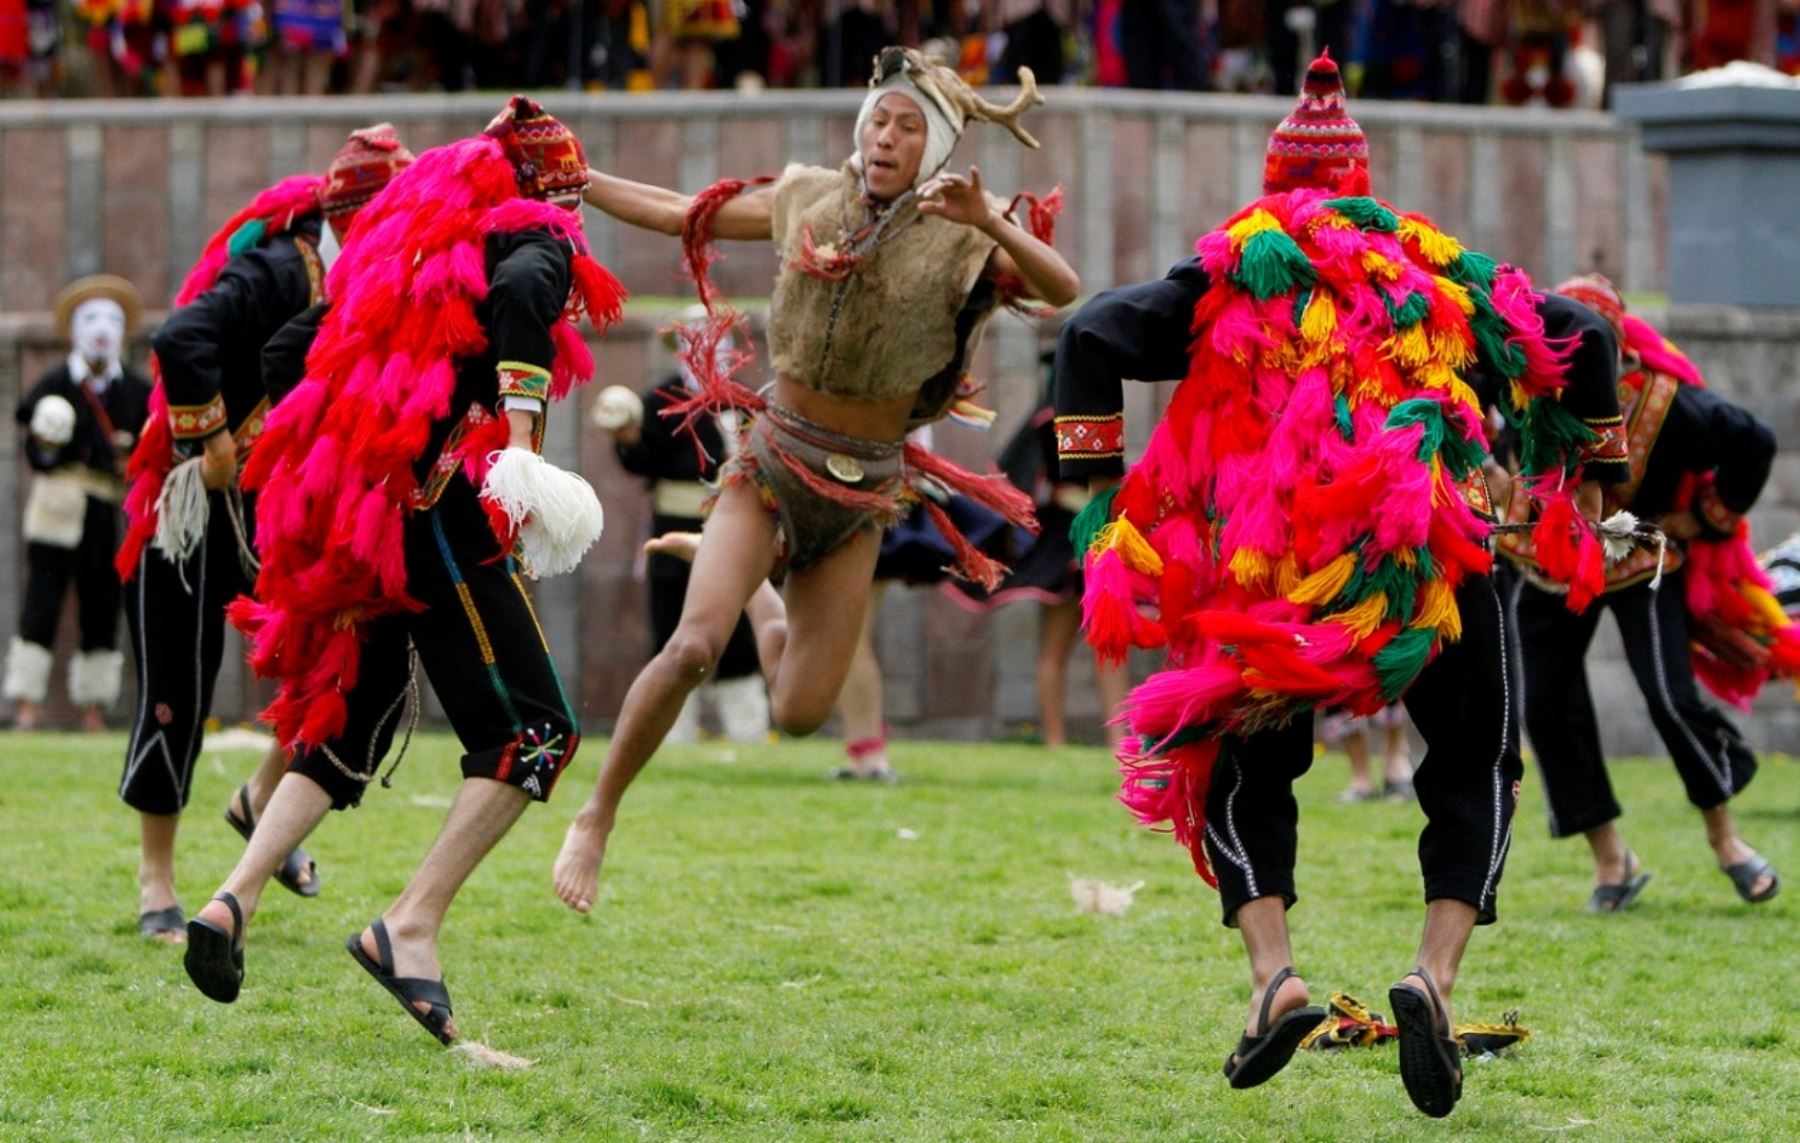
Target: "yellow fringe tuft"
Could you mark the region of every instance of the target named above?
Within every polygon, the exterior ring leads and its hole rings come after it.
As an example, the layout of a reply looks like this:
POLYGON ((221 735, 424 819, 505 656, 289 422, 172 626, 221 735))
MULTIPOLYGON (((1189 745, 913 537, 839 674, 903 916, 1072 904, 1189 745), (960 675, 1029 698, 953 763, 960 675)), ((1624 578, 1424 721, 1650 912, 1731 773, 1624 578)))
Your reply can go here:
POLYGON ((1296 557, 1290 551, 1274 567, 1274 591, 1279 595, 1286 597, 1298 587, 1300 580, 1296 557))
POLYGON ((1417 220, 1402 218, 1396 231, 1402 238, 1410 238, 1418 245, 1421 255, 1433 265, 1441 268, 1447 266, 1462 254, 1464 248, 1457 239, 1417 220))
POLYGON ((1345 626, 1358 639, 1365 638, 1381 625, 1384 620, 1388 606, 1386 592, 1376 592, 1350 610, 1331 617, 1333 621, 1345 626))
POLYGON ((1247 587, 1255 586, 1268 579, 1272 571, 1272 564, 1268 556, 1260 551, 1252 548, 1239 548, 1233 555, 1229 563, 1229 569, 1240 585, 1247 587))
POLYGON ((1234 251, 1241 251, 1249 239, 1257 234, 1273 230, 1278 231, 1282 229, 1280 222, 1271 214, 1265 210, 1259 208, 1252 211, 1250 215, 1229 227, 1227 232, 1230 238, 1234 251))
POLYGON ((1399 280, 1403 272, 1403 266, 1374 251, 1365 251, 1361 259, 1362 269, 1372 278, 1391 282, 1399 280))
POLYGON ((1510 397, 1513 409, 1522 410, 1529 404, 1530 396, 1521 383, 1515 381, 1510 384, 1510 397))
POLYGON ((1460 639, 1462 632, 1460 612, 1455 599, 1455 595, 1445 580, 1428 580, 1421 589, 1411 626, 1436 630, 1442 639, 1453 642, 1460 639))
POLYGON ((1285 595, 1289 601, 1298 604, 1324 605, 1338 597, 1349 581, 1356 567, 1357 557, 1354 553, 1347 553, 1337 557, 1309 575, 1285 595))
POLYGON ((1161 558, 1131 521, 1126 516, 1120 516, 1101 529, 1090 548, 1090 552, 1116 551, 1127 566, 1133 570, 1152 577, 1160 576, 1164 570, 1161 558))
POLYGON ((1327 340, 1337 329, 1337 311, 1329 291, 1322 287, 1316 287, 1304 313, 1300 329, 1301 335, 1310 342, 1317 343, 1327 340))
POLYGON ((1437 275, 1433 280, 1439 292, 1452 300, 1466 317, 1472 317, 1475 311, 1475 305, 1467 288, 1455 280, 1437 275))
POLYGON ((1479 399, 1473 390, 1459 377, 1453 376, 1449 386, 1452 401, 1468 408, 1479 414, 1480 409, 1479 399))
POLYGON ((1754 583, 1744 582, 1739 585, 1740 594, 1745 600, 1773 630, 1778 630, 1788 623, 1786 613, 1773 595, 1754 583))
POLYGON ((1415 325, 1399 332, 1393 339, 1393 357, 1402 364, 1414 368, 1419 368, 1433 362, 1433 356, 1430 338, 1422 325, 1415 325))
POLYGON ((1460 331, 1447 331, 1430 334, 1434 356, 1450 368, 1458 370, 1466 369, 1475 363, 1476 358, 1472 338, 1467 337, 1460 331))
POLYGON ((1422 386, 1433 389, 1450 389, 1460 382, 1455 370, 1440 360, 1435 358, 1415 370, 1414 379, 1422 386))

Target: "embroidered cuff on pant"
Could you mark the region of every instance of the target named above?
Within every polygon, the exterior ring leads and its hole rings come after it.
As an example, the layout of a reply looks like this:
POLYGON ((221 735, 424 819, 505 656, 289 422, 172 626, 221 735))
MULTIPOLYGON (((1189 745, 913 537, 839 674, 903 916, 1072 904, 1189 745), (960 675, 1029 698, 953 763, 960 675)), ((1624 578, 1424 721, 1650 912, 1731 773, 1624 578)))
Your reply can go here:
POLYGON ((1709 478, 1701 481, 1696 491, 1693 504, 1693 511, 1705 531, 1711 534, 1711 538, 1727 538, 1734 535, 1743 516, 1726 506, 1720 498, 1715 482, 1709 478))
POLYGON ((1622 417, 1614 416, 1609 418, 1583 419, 1583 423, 1597 438, 1581 448, 1580 457, 1586 478, 1611 483, 1621 482, 1629 478, 1629 441, 1622 417))
POLYGON ((170 405, 169 412, 172 434, 179 447, 202 441, 227 427, 227 414, 222 398, 216 394, 208 403, 195 406, 170 405))
POLYGON ((1054 419, 1060 476, 1066 478, 1115 475, 1123 470, 1124 446, 1124 421, 1122 412, 1098 416, 1078 414, 1059 415, 1054 419))

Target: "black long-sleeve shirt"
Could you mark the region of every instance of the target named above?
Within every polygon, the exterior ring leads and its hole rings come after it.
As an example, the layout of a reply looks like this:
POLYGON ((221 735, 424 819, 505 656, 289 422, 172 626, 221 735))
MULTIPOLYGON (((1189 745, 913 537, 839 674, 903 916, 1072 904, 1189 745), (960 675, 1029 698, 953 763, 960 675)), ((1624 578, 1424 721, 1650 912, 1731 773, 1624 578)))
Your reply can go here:
POLYGON ((301 219, 291 229, 230 260, 210 289, 174 312, 152 337, 178 450, 191 456, 208 436, 222 430, 240 431, 267 399, 261 358, 267 342, 286 324, 321 297, 323 274, 317 251, 321 217, 316 215, 301 219))
MULTIPOLYGON (((551 328, 567 304, 572 280, 572 249, 544 230, 489 234, 484 247, 489 292, 476 307, 476 317, 487 337, 486 349, 456 362, 456 383, 448 414, 435 421, 426 447, 414 468, 423 481, 452 433, 475 403, 496 414, 507 395, 544 397, 543 391, 532 392, 531 374, 547 379, 555 354, 551 328), (526 379, 515 387, 504 381, 501 374, 526 379)), ((329 308, 323 303, 308 308, 267 340, 259 365, 270 400, 278 403, 304 379, 306 357, 329 308)))
MULTIPOLYGON (((1189 371, 1194 309, 1210 283, 1197 255, 1176 264, 1164 278, 1105 291, 1095 296, 1065 323, 1059 339, 1055 375, 1059 465, 1063 479, 1117 476, 1124 471, 1122 380, 1159 381, 1184 379, 1189 371)), ((1610 429, 1616 436, 1619 421, 1616 388, 1617 345, 1610 328, 1601 317, 1570 299, 1548 294, 1537 305, 1549 338, 1576 338, 1565 372, 1567 383, 1561 398, 1564 408, 1600 434, 1610 429)), ((1626 479, 1625 460, 1593 456, 1585 461, 1585 476, 1608 483, 1626 479)))
POLYGON ((134 442, 146 419, 151 386, 148 378, 127 366, 97 393, 75 380, 66 362, 44 375, 22 399, 15 414, 19 425, 28 429, 38 403, 48 396, 58 396, 68 401, 75 410, 75 428, 70 442, 53 446, 32 440, 24 451, 31 469, 44 472, 76 463, 109 476, 120 476, 130 448, 118 449, 111 435, 115 432, 128 434, 134 442))
POLYGON ((1643 461, 1643 476, 1627 506, 1637 515, 1650 519, 1672 509, 1683 476, 1710 473, 1713 479, 1699 490, 1693 510, 1705 534, 1716 539, 1730 535, 1739 519, 1753 506, 1769 476, 1778 443, 1771 429, 1748 411, 1708 390, 1682 384, 1676 389, 1660 431, 1643 461))
POLYGON ((652 481, 711 481, 725 455, 724 439, 714 417, 697 418, 694 425, 703 457, 690 436, 679 428, 680 421, 662 415, 662 410, 688 396, 680 376, 671 376, 643 394, 645 409, 636 444, 628 445, 614 441, 620 464, 628 471, 652 481))

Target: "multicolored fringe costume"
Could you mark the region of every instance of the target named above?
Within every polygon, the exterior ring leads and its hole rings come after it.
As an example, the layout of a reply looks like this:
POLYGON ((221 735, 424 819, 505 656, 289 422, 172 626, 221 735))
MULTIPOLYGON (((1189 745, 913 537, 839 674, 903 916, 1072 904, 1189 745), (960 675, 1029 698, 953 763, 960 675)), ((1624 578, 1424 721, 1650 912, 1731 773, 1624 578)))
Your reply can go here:
MULTIPOLYGON (((1771 677, 1800 680, 1800 627, 1787 617, 1753 550, 1745 515, 1721 499, 1715 472, 1682 473, 1667 511, 1691 511, 1704 528, 1700 537, 1662 552, 1645 546, 1606 568, 1605 591, 1611 593, 1684 568, 1693 673, 1720 699, 1744 711, 1771 677)), ((1665 425, 1684 388, 1705 389, 1700 369, 1677 347, 1641 319, 1608 305, 1609 298, 1591 287, 1585 290, 1565 286, 1563 290, 1607 315, 1619 328, 1627 361, 1637 365, 1620 376, 1620 398, 1630 453, 1630 480, 1609 492, 1608 512, 1631 509, 1665 425)), ((1537 572, 1536 549, 1527 535, 1505 535, 1499 549, 1529 573, 1537 572)), ((1528 509, 1521 496, 1508 504, 1508 521, 1524 519, 1528 509)), ((1734 464, 1747 460, 1742 450, 1733 457, 1734 464)))
MULTIPOLYGON (((1140 746, 1123 757, 1123 802, 1146 824, 1170 822, 1204 878, 1216 884, 1203 847, 1205 789, 1223 737, 1250 735, 1326 707, 1366 715, 1400 697, 1443 646, 1461 637, 1458 585, 1490 570, 1491 507, 1481 469, 1488 455, 1481 407, 1467 379, 1479 365, 1501 380, 1499 406, 1523 434, 1526 481, 1543 509, 1534 534, 1548 571, 1572 584, 1569 606, 1582 607, 1601 587, 1603 551, 1574 508, 1573 487, 1617 418, 1588 425, 1559 403, 1569 343, 1548 337, 1526 275, 1468 249, 1425 219, 1371 197, 1305 188, 1262 197, 1197 243, 1206 287, 1192 315, 1191 364, 1143 456, 1113 493, 1098 498, 1074 523, 1075 546, 1085 552, 1084 616, 1088 637, 1103 656, 1120 660, 1132 646, 1166 648, 1169 664, 1133 692, 1124 714, 1140 746)), ((1069 455, 1122 456, 1122 419, 1059 416, 1060 449, 1069 455)))
MULTIPOLYGON (((234 604, 231 617, 252 643, 251 662, 259 674, 280 679, 280 692, 265 712, 283 743, 310 747, 330 741, 346 728, 346 696, 357 684, 364 639, 372 623, 418 609, 408 592, 406 529, 410 514, 428 509, 459 476, 479 490, 508 438, 507 419, 459 390, 459 364, 486 351, 490 337, 476 314, 490 287, 483 255, 490 237, 544 231, 573 251, 568 306, 550 327, 555 363, 546 370, 500 366, 500 391, 558 400, 592 375, 593 359, 575 326, 584 312, 600 329, 619 319, 624 292, 589 254, 577 213, 522 196, 514 166, 500 140, 485 135, 429 151, 364 212, 329 281, 334 300, 307 358, 305 379, 276 407, 245 476, 246 486, 262 490, 258 597, 234 604)), ((503 556, 517 527, 484 501, 503 556)))
MULTIPOLYGON (((205 438, 224 426, 237 435, 240 457, 251 449, 262 429, 262 406, 237 424, 226 426, 223 402, 190 408, 171 406, 162 381, 160 365, 153 354, 151 361, 153 384, 149 417, 139 443, 132 453, 127 471, 128 491, 123 505, 129 527, 114 564, 125 581, 132 579, 144 547, 157 532, 159 499, 170 471, 186 456, 190 456, 205 438)), ((326 179, 313 175, 295 175, 263 191, 210 237, 174 299, 173 308, 178 310, 211 289, 230 260, 274 237, 288 234, 297 221, 321 212, 326 179)))

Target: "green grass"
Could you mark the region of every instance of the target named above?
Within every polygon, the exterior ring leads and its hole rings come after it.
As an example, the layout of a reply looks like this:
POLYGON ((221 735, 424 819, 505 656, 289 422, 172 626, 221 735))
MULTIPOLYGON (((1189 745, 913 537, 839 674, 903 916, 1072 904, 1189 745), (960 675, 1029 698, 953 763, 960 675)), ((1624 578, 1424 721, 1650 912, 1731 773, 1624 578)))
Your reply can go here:
MULTIPOLYGON (((36 736, 7 738, 0 816, 0 1138, 263 1138, 1120 1139, 1552 1138, 1694 1140, 1787 1138, 1800 1120, 1800 1009, 1792 976, 1800 957, 1800 765, 1772 759, 1739 810, 1745 833, 1789 873, 1788 893, 1758 910, 1741 905, 1716 871, 1668 764, 1618 765, 1629 839, 1657 876, 1636 910, 1615 918, 1588 918, 1585 846, 1547 841, 1533 780, 1501 897, 1502 924, 1477 933, 1457 1003, 1460 1017, 1493 1019, 1516 1007, 1536 1035, 1515 1057, 1471 1065, 1465 1099, 1447 1126, 1421 1118, 1403 1096, 1393 1049, 1302 1057, 1266 1088, 1232 1093, 1216 1071, 1238 1033, 1246 987, 1237 938, 1217 923, 1216 902, 1169 839, 1136 829, 1112 800, 1112 767, 1099 751, 902 743, 899 788, 826 783, 835 743, 671 750, 644 775, 615 836, 595 916, 580 920, 554 900, 546 877, 565 823, 592 779, 604 744, 590 742, 554 803, 533 810, 473 879, 451 915, 443 950, 464 1033, 538 1062, 529 1072, 481 1071, 436 1046, 345 956, 340 944, 400 888, 434 833, 454 784, 454 743, 433 734, 362 811, 331 817, 313 840, 326 891, 308 903, 274 889, 252 931, 246 992, 233 1008, 214 1006, 190 988, 175 952, 134 936, 135 821, 113 797, 121 741, 36 736), (1076 914, 1067 875, 1146 883, 1123 919, 1076 914)), ((1385 988, 1409 967, 1419 918, 1415 807, 1334 805, 1345 769, 1331 759, 1303 781, 1301 903, 1293 914, 1298 955, 1318 998, 1341 987, 1385 1010, 1385 988)), ((181 853, 186 904, 196 906, 240 849, 218 814, 253 756, 204 757, 181 853)))

